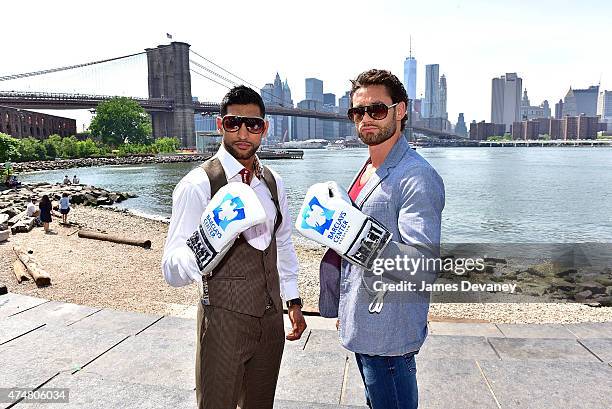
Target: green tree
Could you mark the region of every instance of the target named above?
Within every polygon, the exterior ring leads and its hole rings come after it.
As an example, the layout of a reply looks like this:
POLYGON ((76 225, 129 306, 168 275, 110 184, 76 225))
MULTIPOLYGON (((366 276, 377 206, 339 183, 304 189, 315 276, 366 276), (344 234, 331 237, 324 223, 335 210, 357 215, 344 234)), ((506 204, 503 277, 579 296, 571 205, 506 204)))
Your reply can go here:
POLYGON ((117 97, 99 104, 96 110, 96 114, 91 123, 90 130, 93 136, 99 138, 106 144, 113 146, 117 146, 126 142, 140 144, 147 144, 152 142, 152 129, 150 117, 138 103, 130 98, 122 97, 117 97))
POLYGON ((100 151, 96 144, 92 139, 89 138, 85 140, 76 142, 76 147, 77 155, 79 158, 90 157, 99 155, 100 151))
POLYGON ((9 161, 19 159, 20 154, 18 149, 19 145, 19 140, 8 135, 0 132, 0 161, 9 161))
POLYGON ((18 148, 20 155, 20 160, 25 161, 46 160, 46 151, 41 141, 34 138, 29 137, 29 138, 20 139, 18 148))
POLYGON ((153 151, 156 153, 175 153, 180 145, 180 141, 176 138, 163 137, 165 138, 160 138, 156 140, 153 144, 153 151))
POLYGON ((75 136, 66 137, 61 139, 61 153, 62 157, 69 158, 74 158, 78 157, 77 146, 78 141, 75 136))

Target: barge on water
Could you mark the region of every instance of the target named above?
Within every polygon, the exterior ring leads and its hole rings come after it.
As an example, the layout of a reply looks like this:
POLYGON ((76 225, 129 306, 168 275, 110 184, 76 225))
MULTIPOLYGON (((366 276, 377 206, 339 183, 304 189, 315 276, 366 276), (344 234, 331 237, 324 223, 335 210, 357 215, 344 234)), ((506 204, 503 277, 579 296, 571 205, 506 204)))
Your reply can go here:
POLYGON ((303 150, 291 149, 262 149, 257 152, 257 156, 261 159, 302 159, 304 154, 303 150))

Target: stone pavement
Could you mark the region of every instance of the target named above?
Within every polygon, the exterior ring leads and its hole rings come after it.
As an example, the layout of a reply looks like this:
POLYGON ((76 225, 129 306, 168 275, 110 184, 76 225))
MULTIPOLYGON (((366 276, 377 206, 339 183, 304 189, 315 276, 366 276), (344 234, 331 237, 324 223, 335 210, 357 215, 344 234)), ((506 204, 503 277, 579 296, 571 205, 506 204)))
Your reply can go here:
MULTIPOLYGON (((70 401, 66 404, 53 404, 54 408, 194 408, 195 307, 185 308, 182 317, 169 317, 95 308, 46 300, 10 293, 0 297, 0 388, 22 387, 34 390, 38 388, 70 388, 70 401)), ((557 325, 522 325, 431 322, 428 340, 417 357, 418 379, 420 390, 420 409, 476 408, 578 408, 595 409, 612 408, 612 323, 557 325)), ((333 320, 307 316, 310 331, 299 341, 286 344, 277 391, 275 409, 299 409, 364 408, 363 387, 353 356, 339 345, 333 320)), ((29 408, 49 405, 23 402, 0 403, 0 407, 29 408)))

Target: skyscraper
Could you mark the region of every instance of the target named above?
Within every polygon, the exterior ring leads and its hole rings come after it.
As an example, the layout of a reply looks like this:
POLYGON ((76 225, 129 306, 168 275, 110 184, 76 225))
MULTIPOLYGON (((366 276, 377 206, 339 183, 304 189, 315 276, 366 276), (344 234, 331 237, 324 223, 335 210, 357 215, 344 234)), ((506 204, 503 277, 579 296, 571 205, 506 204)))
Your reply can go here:
POLYGON ((512 124, 520 120, 520 111, 522 84, 522 79, 515 73, 507 73, 499 78, 492 79, 492 94, 491 117, 491 122, 495 124, 504 124, 507 132, 512 124))
POLYGON ((411 38, 410 40, 409 58, 408 56, 404 62, 404 85, 406 89, 409 99, 414 100, 416 97, 416 89, 417 67, 417 63, 416 59, 412 56, 411 47, 411 38))
POLYGON ((599 96, 599 85, 595 86, 591 86, 587 89, 574 89, 570 88, 564 99, 563 112, 563 116, 577 116, 583 114, 592 117, 597 114, 597 103, 599 96))
POLYGON ((422 114, 423 118, 432 118, 440 116, 440 109, 439 105, 440 101, 439 72, 439 64, 430 64, 426 66, 425 97, 422 106, 422 114))
POLYGON ((597 113, 600 117, 601 122, 606 122, 608 125, 608 130, 612 130, 612 91, 602 91, 600 94, 598 104, 598 109, 597 113))
POLYGON ((318 102, 322 105, 324 103, 323 92, 323 81, 315 78, 305 78, 306 94, 306 100, 313 100, 318 102))
MULTIPOLYGON (((343 96, 338 99, 338 113, 341 115, 346 115, 348 110, 350 106, 350 93, 348 90, 343 96)), ((339 135, 341 138, 352 137, 355 133, 355 128, 353 124, 348 122, 340 122, 339 129, 339 135)))
POLYGON ((441 118, 448 119, 447 106, 447 84, 445 75, 440 76, 440 89, 439 93, 440 103, 440 107, 439 109, 441 118))
POLYGON ((468 136, 468 133, 464 118, 464 113, 459 113, 458 119, 455 128, 455 132, 456 134, 461 136, 466 137, 468 136))
POLYGON ((323 101, 324 105, 332 106, 336 106, 336 95, 332 93, 324 93, 323 96, 323 101))
POLYGON ((562 99, 560 99, 558 103, 555 104, 555 119, 562 119, 563 115, 563 104, 564 104, 562 99))
MULTIPOLYGON (((280 75, 277 73, 273 84, 269 83, 264 85, 264 86, 261 90, 261 95, 265 105, 270 106, 278 106, 293 107, 293 102, 291 98, 291 93, 286 79, 284 83, 281 80, 280 75)), ((278 140, 289 139, 290 118, 279 115, 272 115, 268 117, 270 125, 269 126, 268 135, 271 140, 277 139, 278 140)))

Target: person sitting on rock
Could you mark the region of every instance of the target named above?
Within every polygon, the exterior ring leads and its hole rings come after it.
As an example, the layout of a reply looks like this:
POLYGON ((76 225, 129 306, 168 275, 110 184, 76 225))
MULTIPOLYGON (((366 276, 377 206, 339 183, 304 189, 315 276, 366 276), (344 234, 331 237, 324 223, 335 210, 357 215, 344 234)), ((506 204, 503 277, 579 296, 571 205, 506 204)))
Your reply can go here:
POLYGON ((18 181, 16 175, 11 175, 8 177, 7 186, 11 188, 19 187, 21 184, 22 183, 18 181))
POLYGON ((68 175, 65 175, 65 177, 63 181, 63 184, 66 185, 70 185, 71 183, 70 179, 69 179, 68 175))
POLYGON ((78 177, 76 176, 78 175, 74 175, 72 182, 73 185, 77 185, 80 184, 80 181, 78 177))
POLYGON ((34 197, 30 197, 29 201, 26 208, 26 213, 28 217, 34 217, 35 219, 35 224, 38 226, 42 226, 42 223, 40 219, 40 210, 36 204, 36 198, 34 197))

